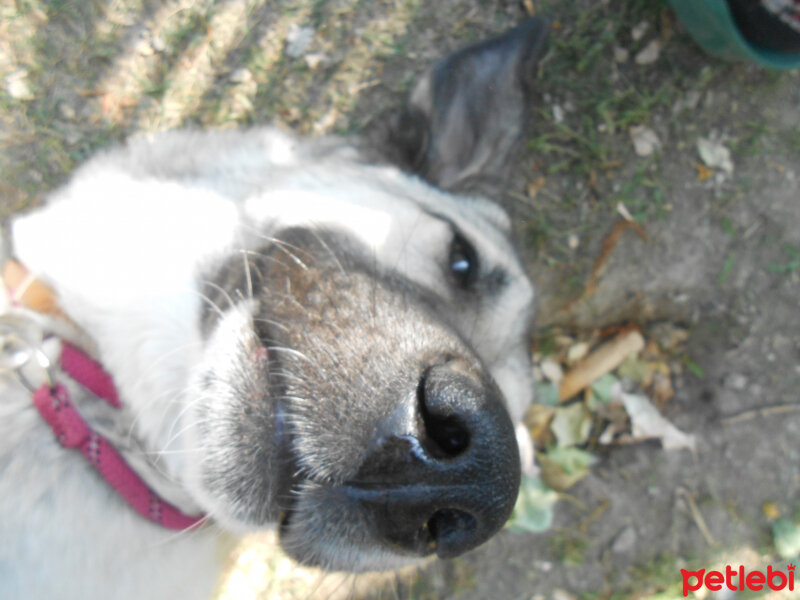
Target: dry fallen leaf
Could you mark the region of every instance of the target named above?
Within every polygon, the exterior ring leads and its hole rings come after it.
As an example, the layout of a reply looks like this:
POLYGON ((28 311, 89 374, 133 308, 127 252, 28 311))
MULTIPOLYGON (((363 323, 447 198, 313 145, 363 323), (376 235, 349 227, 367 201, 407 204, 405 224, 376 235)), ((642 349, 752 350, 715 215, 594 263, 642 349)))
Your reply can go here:
POLYGON ((543 376, 548 380, 557 385, 563 380, 564 374, 560 364, 551 358, 548 357, 540 363, 539 367, 543 376))
POLYGON ((647 32, 651 24, 648 21, 644 20, 635 25, 631 30, 631 38, 637 42, 641 40, 647 32))
POLYGON ((689 332, 685 329, 678 327, 671 323, 661 323, 649 329, 651 336, 665 353, 680 353, 684 344, 689 339, 689 332))
POLYGON ((529 198, 533 199, 545 185, 547 181, 545 177, 538 177, 530 182, 527 186, 526 190, 529 198))
POLYGON ((524 532, 540 532, 549 529, 553 515, 553 508, 558 499, 558 494, 547 486, 540 478, 523 477, 520 486, 519 495, 512 514, 507 524, 507 528, 511 531, 524 532))
POLYGON ((664 418, 646 397, 640 395, 621 392, 619 396, 630 418, 632 427, 632 435, 635 441, 655 438, 660 439, 664 449, 668 450, 688 448, 694 451, 696 447, 694 436, 682 432, 664 418))
POLYGON ((650 387, 653 381, 655 371, 657 367, 653 362, 644 360, 637 356, 628 356, 617 369, 617 373, 620 377, 628 379, 637 383, 643 388, 650 387))
POLYGON ((699 138, 697 142, 697 149, 700 157, 707 167, 724 170, 729 175, 733 173, 734 168, 730 154, 730 150, 721 143, 707 138, 699 138))
POLYGON ((780 518, 781 514, 779 506, 776 502, 765 502, 762 507, 763 514, 768 518, 774 520, 780 518))
POLYGON ((671 377, 660 372, 655 372, 652 391, 652 396, 655 403, 660 406, 664 406, 674 395, 674 391, 671 380, 671 377))
POLYGON ((552 488, 557 491, 562 492, 568 489, 589 473, 589 467, 596 461, 591 454, 583 450, 573 447, 568 448, 555 448, 546 454, 542 453, 536 455, 542 469, 542 479, 552 488))
POLYGON ((582 402, 577 402, 568 406, 557 408, 550 424, 550 429, 555 436, 558 447, 568 447, 584 444, 588 439, 591 431, 592 419, 592 415, 582 402))
POLYGON ((529 407, 524 417, 524 422, 532 439, 534 440, 536 447, 543 447, 554 441, 553 435, 550 429, 550 424, 555 413, 555 407, 536 404, 534 404, 529 407))
POLYGON ((653 39, 640 51, 636 55, 634 59, 636 64, 642 66, 649 65, 657 61, 660 55, 663 43, 658 39, 653 39))
POLYGON ((574 303, 591 297, 596 291, 601 271, 616 247, 624 231, 628 229, 633 229, 643 241, 647 241, 647 236, 645 231, 639 224, 632 220, 626 219, 615 224, 611 231, 604 239, 601 252, 594 265, 583 293, 580 297, 569 302, 563 309, 568 310, 574 303))
POLYGON ((614 400, 606 403, 598 403, 595 408, 595 413, 599 419, 607 421, 608 425, 598 440, 601 444, 609 444, 619 435, 630 431, 630 420, 623 404, 618 400, 614 400))
POLYGON ((644 338, 636 328, 629 328, 619 333, 614 339, 605 343, 579 363, 566 374, 559 387, 559 398, 563 401, 571 398, 602 376, 614 370, 629 356, 640 352, 645 346, 644 338))
POLYGON ((588 353, 591 345, 587 342, 583 341, 573 344, 568 350, 566 356, 566 361, 567 365, 571 366, 577 363, 584 358, 588 353))
POLYGON ((527 14, 531 17, 535 15, 535 8, 533 4, 533 0, 523 0, 523 5, 527 14))
POLYGON ((715 172, 701 163, 696 163, 695 167, 696 167, 698 174, 698 179, 700 182, 704 182, 712 178, 715 172))

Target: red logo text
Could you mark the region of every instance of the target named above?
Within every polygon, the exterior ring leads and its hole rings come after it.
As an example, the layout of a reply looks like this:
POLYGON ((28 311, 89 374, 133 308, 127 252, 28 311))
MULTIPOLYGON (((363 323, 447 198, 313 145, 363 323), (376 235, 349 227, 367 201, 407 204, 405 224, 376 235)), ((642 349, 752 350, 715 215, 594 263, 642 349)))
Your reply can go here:
POLYGON ((720 591, 724 585, 730 591, 742 591, 746 590, 757 591, 768 588, 777 592, 786 588, 790 591, 794 591, 794 579, 795 565, 789 564, 785 572, 768 565, 766 572, 755 570, 747 572, 744 566, 740 566, 736 569, 729 565, 725 567, 725 571, 709 570, 702 569, 695 571, 681 570, 683 587, 682 592, 685 598, 689 592, 696 591, 703 587, 711 591, 720 591))

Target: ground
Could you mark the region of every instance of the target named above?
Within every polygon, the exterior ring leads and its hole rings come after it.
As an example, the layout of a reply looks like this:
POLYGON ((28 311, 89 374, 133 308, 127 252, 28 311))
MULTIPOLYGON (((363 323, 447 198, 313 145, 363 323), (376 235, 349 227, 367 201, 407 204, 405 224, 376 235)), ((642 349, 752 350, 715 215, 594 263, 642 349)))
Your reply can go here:
POLYGON ((753 569, 777 559, 771 531, 776 517, 795 518, 800 510, 800 402, 796 391, 800 380, 800 74, 770 72, 751 64, 723 62, 707 55, 692 42, 666 6, 654 0, 494 1, 349 0, 251 1, 3 0, 0 8, 0 218, 35 204, 93 152, 138 132, 179 126, 228 127, 273 121, 306 134, 356 133, 385 109, 399 103, 416 75, 443 53, 514 25, 532 8, 554 20, 550 46, 542 63, 534 118, 503 200, 515 217, 522 249, 540 293, 537 342, 562 333, 579 337, 619 323, 636 323, 648 335, 665 324, 687 330, 690 338, 673 361, 674 397, 661 409, 668 419, 698 439, 697 450, 664 451, 656 441, 603 449, 591 473, 561 496, 552 528, 539 534, 504 533, 465 557, 383 579, 324 577, 294 568, 262 539, 252 541, 239 558, 249 568, 235 583, 261 589, 261 598, 349 597, 546 599, 680 596, 680 569, 744 563, 753 569), (647 234, 647 242, 627 231, 603 265, 594 295, 580 299, 607 235, 620 219, 620 202, 647 234), (730 149, 733 170, 704 166, 696 148, 701 137, 730 149), (634 151, 631 127, 652 130, 658 142, 650 153, 634 151))

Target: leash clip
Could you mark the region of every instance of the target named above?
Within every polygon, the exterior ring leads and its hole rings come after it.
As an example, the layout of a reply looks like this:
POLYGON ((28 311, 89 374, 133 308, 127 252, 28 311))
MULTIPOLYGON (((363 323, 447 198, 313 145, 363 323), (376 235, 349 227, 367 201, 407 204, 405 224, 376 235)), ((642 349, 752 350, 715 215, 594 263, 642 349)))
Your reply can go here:
POLYGON ((0 315, 0 373, 9 373, 14 375, 23 386, 31 392, 35 392, 41 385, 37 385, 30 379, 34 371, 29 365, 35 365, 38 369, 37 380, 43 381, 49 388, 53 388, 55 380, 53 364, 44 351, 42 330, 34 318, 21 314, 10 313, 0 315))

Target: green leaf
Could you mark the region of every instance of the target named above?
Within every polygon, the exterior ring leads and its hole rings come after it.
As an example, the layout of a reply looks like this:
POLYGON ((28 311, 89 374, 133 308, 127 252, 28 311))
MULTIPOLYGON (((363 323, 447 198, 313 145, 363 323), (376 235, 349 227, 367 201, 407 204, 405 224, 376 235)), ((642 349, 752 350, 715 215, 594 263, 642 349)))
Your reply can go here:
POLYGON ((538 460, 542 468, 542 479, 555 490, 565 491, 589 473, 589 467, 594 463, 595 459, 589 452, 573 447, 568 448, 553 448, 546 454, 538 454, 538 460))
POLYGON ((590 452, 578 448, 571 447, 567 448, 554 448, 547 453, 547 456, 553 461, 557 463, 561 466, 565 473, 572 475, 584 472, 594 463, 596 459, 590 452))
POLYGON ((631 380, 637 383, 642 384, 649 379, 651 379, 654 368, 652 364, 635 356, 628 356, 623 362, 617 370, 618 375, 631 380))
POLYGON ((591 391, 592 389, 594 399, 602 403, 608 403, 612 397, 612 387, 618 382, 618 378, 609 372, 596 380, 591 385, 591 391))
POLYGON ((558 494, 547 486, 541 479, 523 476, 517 501, 511 516, 506 526, 510 531, 519 532, 539 532, 547 530, 551 526, 553 515, 553 508, 558 498, 558 494))
POLYGON ((558 386, 549 381, 540 381, 535 383, 535 403, 548 406, 558 406, 559 402, 558 386))
POLYGON ((591 431, 592 416, 583 403, 578 402, 557 409, 550 426, 551 430, 555 436, 559 447, 565 447, 583 444, 587 441, 591 431))

